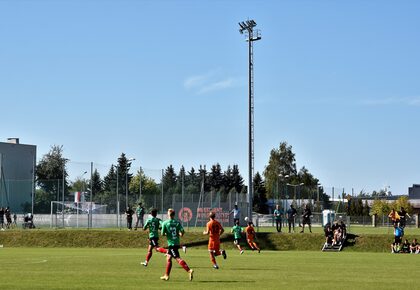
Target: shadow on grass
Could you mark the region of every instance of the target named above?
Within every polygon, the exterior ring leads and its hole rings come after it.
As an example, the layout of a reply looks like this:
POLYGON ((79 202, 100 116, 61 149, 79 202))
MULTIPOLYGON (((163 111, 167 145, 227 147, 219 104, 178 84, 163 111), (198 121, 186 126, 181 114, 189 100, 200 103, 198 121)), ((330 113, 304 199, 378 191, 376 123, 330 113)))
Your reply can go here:
POLYGON ((345 241, 344 246, 343 248, 348 247, 353 247, 356 243, 356 238, 360 237, 359 236, 354 234, 348 233, 345 241))

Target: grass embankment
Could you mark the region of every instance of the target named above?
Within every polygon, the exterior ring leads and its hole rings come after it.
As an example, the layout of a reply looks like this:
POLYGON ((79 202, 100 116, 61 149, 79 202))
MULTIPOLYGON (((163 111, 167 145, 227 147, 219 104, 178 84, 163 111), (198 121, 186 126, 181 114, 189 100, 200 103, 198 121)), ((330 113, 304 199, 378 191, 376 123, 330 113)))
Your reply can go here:
MULTIPOLYGON (((147 233, 141 231, 99 230, 67 230, 63 229, 53 230, 36 230, 16 230, 0 232, 0 243, 6 247, 64 247, 87 248, 144 248, 148 246, 147 233)), ((269 250, 292 251, 290 250, 309 251, 316 251, 320 250, 324 242, 324 236, 320 233, 289 234, 285 233, 264 233, 260 232, 258 235, 258 242, 262 249, 269 250)), ((350 234, 344 251, 371 252, 388 252, 393 238, 392 234, 362 234, 358 235, 350 234)), ((187 232, 182 241, 185 245, 199 249, 205 249, 207 246, 207 237, 198 232, 187 232)), ((226 249, 230 249, 234 248, 232 235, 229 233, 222 236, 223 245, 226 249)), ((414 234, 405 236, 410 241, 414 238, 419 238, 419 236, 414 234)), ((161 243, 166 244, 163 240, 161 243)))

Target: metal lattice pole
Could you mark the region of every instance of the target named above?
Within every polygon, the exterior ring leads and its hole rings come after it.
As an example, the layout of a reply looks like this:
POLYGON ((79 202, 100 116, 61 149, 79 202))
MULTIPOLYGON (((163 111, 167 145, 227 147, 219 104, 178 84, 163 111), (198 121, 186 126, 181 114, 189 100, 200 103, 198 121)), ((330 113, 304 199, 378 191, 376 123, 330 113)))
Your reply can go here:
POLYGON ((253 195, 253 187, 254 165, 254 73, 253 66, 254 68, 253 51, 253 42, 261 39, 258 29, 254 31, 254 27, 258 24, 253 20, 247 20, 239 23, 240 28, 239 30, 241 34, 246 33, 248 37, 247 38, 248 43, 249 59, 249 119, 249 165, 248 196, 248 216, 252 219, 253 195))

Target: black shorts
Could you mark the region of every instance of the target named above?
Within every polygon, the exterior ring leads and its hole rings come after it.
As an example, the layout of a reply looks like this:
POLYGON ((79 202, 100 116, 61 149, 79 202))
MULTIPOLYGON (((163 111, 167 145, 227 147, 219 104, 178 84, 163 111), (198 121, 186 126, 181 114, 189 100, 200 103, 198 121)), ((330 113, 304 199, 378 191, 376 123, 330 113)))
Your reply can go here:
POLYGON ((153 247, 158 247, 158 244, 159 238, 155 237, 153 238, 149 238, 149 245, 151 245, 153 247))
POLYGON ((394 244, 400 244, 402 241, 402 237, 396 237, 395 235, 394 240, 394 244))
POLYGON ((239 245, 241 241, 241 239, 234 239, 234 243, 235 245, 239 245))
POLYGON ((168 253, 171 257, 177 259, 175 258, 180 258, 179 251, 179 247, 181 246, 169 246, 168 251, 168 253))
POLYGON ((310 218, 303 218, 303 222, 301 223, 306 224, 310 225, 311 223, 311 222, 310 218))

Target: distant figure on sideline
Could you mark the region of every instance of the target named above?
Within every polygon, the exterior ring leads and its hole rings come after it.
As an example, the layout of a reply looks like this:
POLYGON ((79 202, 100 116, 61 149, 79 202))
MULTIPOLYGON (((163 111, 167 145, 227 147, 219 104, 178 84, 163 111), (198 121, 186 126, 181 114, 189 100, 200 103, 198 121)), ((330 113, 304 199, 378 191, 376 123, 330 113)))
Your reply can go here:
POLYGON ((240 219, 240 209, 239 209, 237 204, 235 204, 234 207, 235 208, 230 211, 230 214, 233 214, 233 223, 235 226, 237 220, 238 222, 240 219))
POLYGON ((295 218, 297 214, 297 212, 293 205, 292 203, 287 211, 287 222, 288 220, 289 233, 291 233, 292 228, 294 233, 295 223, 295 218))
POLYGON ((141 201, 136 208, 136 219, 135 230, 137 230, 140 222, 140 227, 143 228, 144 226, 144 215, 145 211, 144 206, 143 208, 141 201))
POLYGON ((273 213, 273 216, 276 224, 276 228, 277 232, 281 232, 282 226, 282 217, 284 213, 280 206, 277 203, 276 208, 273 213))
POLYGON ((127 225, 128 230, 131 231, 132 229, 132 224, 134 211, 132 210, 130 206, 128 206, 125 212, 126 215, 127 225))

